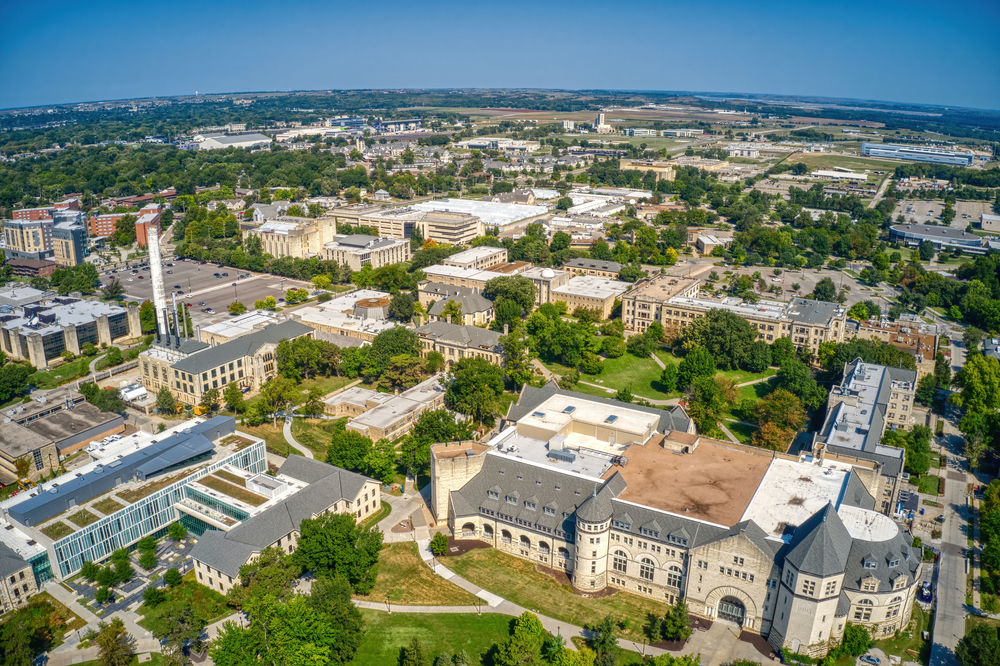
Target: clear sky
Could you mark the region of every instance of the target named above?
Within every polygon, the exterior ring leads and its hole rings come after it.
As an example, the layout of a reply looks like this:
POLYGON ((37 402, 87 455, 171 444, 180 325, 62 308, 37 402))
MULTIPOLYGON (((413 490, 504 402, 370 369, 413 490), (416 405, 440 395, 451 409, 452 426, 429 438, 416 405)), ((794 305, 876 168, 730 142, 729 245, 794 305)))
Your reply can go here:
POLYGON ((503 2, 391 0, 339 2, 335 0, 201 0, 0 0, 0 24, 6 27, 0 46, 0 108, 178 94, 314 89, 488 87, 673 90, 795 94, 1000 109, 1000 3, 996 0, 842 0, 703 0, 683 2, 672 0, 511 0, 503 2))

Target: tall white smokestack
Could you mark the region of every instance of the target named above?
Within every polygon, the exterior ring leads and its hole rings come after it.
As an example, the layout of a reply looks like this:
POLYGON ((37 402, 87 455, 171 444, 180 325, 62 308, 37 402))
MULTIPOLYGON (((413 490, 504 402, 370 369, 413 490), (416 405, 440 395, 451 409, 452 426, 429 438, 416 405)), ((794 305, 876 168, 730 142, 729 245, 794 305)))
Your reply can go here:
MULTIPOLYGON (((153 233, 148 234, 151 281, 153 289, 153 304, 157 313, 165 313, 167 306, 163 281, 162 260, 159 245, 159 230, 154 227, 148 230, 153 233)), ((170 336, 165 316, 158 321, 158 329, 162 336, 170 336)))

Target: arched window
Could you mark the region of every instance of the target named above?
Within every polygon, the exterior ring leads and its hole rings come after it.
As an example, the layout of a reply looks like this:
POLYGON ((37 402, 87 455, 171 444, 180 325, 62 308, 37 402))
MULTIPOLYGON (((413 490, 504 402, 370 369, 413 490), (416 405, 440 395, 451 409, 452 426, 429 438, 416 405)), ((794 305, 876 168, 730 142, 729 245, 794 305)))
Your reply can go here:
POLYGON ((550 546, 545 542, 543 541, 538 543, 538 550, 540 554, 547 555, 550 553, 550 546))
POLYGON ((462 532, 462 539, 471 539, 475 537, 475 525, 472 523, 467 523, 463 525, 462 532))
POLYGON ((493 528, 488 524, 483 526, 483 537, 492 540, 493 536, 493 528))
POLYGON ((900 611, 902 601, 901 597, 897 596, 890 601, 890 604, 886 614, 886 618, 893 618, 898 616, 900 611))
POLYGON ((624 552, 619 550, 614 553, 613 560, 613 570, 622 573, 627 573, 627 556, 624 552))
POLYGON ((869 621, 871 618, 873 603, 871 600, 863 599, 859 601, 854 613, 854 620, 869 621))
POLYGON ((652 581, 655 565, 649 558, 644 558, 640 563, 640 571, 639 573, 640 577, 646 580, 652 581))
POLYGON ((501 533, 501 540, 502 544, 507 545, 511 545, 512 539, 511 533, 505 529, 501 533))
POLYGON ((675 565, 671 565, 668 570, 667 577, 667 584, 672 587, 681 588, 682 570, 675 565))
POLYGON ((560 547, 557 551, 557 557, 561 559, 565 560, 569 558, 569 552, 566 548, 560 547))

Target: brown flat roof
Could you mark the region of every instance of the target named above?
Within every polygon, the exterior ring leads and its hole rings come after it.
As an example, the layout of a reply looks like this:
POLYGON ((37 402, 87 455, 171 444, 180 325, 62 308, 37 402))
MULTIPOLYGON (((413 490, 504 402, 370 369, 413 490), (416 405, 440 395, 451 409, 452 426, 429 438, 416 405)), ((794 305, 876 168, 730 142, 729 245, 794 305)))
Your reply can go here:
POLYGON ((755 453, 728 446, 723 442, 701 438, 701 443, 693 453, 679 454, 663 448, 662 436, 651 439, 646 445, 633 444, 622 454, 629 459, 625 467, 614 466, 605 473, 604 478, 620 473, 628 485, 619 499, 726 526, 738 523, 753 497, 772 460, 769 452, 755 453))

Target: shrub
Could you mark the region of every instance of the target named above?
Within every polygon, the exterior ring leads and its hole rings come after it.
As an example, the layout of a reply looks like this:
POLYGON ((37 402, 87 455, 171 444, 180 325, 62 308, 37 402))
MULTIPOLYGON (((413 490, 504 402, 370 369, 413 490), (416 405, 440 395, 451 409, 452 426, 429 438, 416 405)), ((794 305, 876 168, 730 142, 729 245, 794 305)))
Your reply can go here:
POLYGON ((100 604, 104 604, 108 603, 112 599, 112 595, 108 587, 101 587, 96 591, 95 596, 95 600, 100 604))
POLYGON ((430 549, 433 554, 437 556, 442 556, 448 551, 448 538, 444 533, 438 532, 431 541, 430 545, 430 549))

